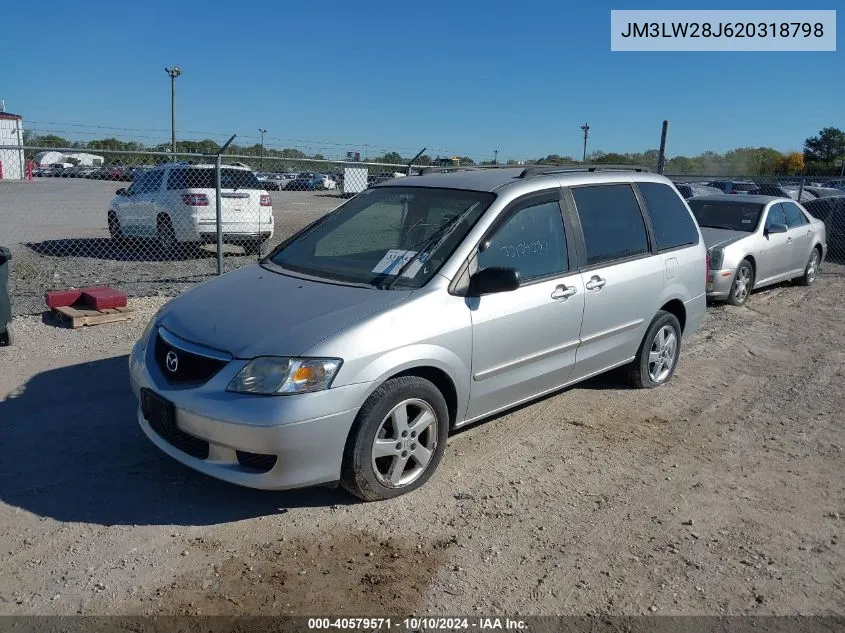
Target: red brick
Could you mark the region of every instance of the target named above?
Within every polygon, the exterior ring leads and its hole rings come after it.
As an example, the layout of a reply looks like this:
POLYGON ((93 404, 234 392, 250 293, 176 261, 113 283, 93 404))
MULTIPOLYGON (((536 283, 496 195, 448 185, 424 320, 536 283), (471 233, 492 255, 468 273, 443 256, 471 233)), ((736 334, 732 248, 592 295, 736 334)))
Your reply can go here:
POLYGON ((78 289, 73 289, 71 290, 61 290, 49 291, 45 293, 45 300, 48 308, 52 309, 58 307, 70 306, 78 301, 82 296, 82 290, 78 289))
POLYGON ((123 293, 115 289, 104 287, 106 288, 98 288, 84 289, 82 296, 83 301, 91 308, 97 310, 110 309, 127 306, 127 296, 123 293))

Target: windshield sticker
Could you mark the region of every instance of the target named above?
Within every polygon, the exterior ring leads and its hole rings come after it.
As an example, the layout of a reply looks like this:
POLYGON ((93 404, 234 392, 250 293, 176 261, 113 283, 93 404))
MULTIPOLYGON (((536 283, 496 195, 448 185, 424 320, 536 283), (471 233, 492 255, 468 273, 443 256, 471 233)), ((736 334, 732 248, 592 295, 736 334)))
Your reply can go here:
POLYGON ((412 258, 416 255, 416 251, 410 251, 398 249, 390 249, 376 265, 372 270, 373 273, 380 274, 395 275, 401 267, 407 263, 412 258))
POLYGON ((742 224, 751 224, 752 222, 752 220, 750 219, 743 219, 741 220, 742 224))

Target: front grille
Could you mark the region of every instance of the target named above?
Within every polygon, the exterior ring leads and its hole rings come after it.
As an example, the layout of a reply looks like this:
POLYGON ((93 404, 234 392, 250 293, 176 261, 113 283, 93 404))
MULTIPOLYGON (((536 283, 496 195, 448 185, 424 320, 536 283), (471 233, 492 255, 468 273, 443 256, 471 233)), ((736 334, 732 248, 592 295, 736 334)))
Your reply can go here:
POLYGON ((162 373, 167 381, 172 384, 200 384, 207 381, 226 365, 226 361, 195 354, 173 346, 163 339, 160 333, 156 338, 155 351, 155 359, 162 373), (168 357, 170 353, 171 364, 168 366, 168 357), (175 363, 172 362, 175 356, 175 363))
POLYGON ((243 466, 259 472, 268 472, 275 466, 277 459, 277 455, 259 454, 242 451, 237 451, 237 458, 239 463, 243 466))
POLYGON ((206 441, 188 434, 174 426, 168 425, 163 425, 157 420, 147 420, 151 428, 160 436, 177 449, 189 455, 199 459, 207 459, 209 455, 209 443, 206 441))

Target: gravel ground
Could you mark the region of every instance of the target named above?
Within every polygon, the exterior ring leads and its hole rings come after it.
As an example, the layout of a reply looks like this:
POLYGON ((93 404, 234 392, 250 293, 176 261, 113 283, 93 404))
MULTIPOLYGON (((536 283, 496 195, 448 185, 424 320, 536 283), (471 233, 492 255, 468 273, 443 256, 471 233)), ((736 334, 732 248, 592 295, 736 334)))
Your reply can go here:
POLYGON ((389 502, 362 505, 339 490, 318 489, 281 493, 241 489, 194 473, 158 452, 137 428, 125 354, 164 297, 133 299, 138 312, 132 321, 71 331, 37 315, 16 318, 20 344, 0 351, 0 418, 0 613, 7 614, 282 614, 441 614, 445 613, 580 614, 843 614, 845 602, 845 454, 843 375, 845 371, 845 267, 830 265, 810 289, 785 284, 753 294, 746 308, 712 307, 701 331, 687 339, 673 382, 654 391, 631 391, 609 376, 580 385, 454 434, 437 474, 421 490, 389 502))
MULTIPOLYGON (((95 285, 111 285, 134 297, 159 295, 172 296, 216 274, 216 251, 213 246, 204 247, 198 254, 161 259, 150 242, 139 241, 125 248, 115 248, 108 238, 106 211, 116 189, 128 184, 80 179, 45 178, 31 181, 0 181, 0 245, 11 247, 13 256, 10 278, 13 311, 14 315, 39 314, 44 308, 44 292, 48 290, 95 285)), ((289 235, 339 205, 343 200, 330 192, 283 192, 270 192, 273 202, 275 236, 265 244, 264 253, 289 235)), ((255 261, 255 257, 246 257, 239 247, 225 246, 224 271, 255 261)))

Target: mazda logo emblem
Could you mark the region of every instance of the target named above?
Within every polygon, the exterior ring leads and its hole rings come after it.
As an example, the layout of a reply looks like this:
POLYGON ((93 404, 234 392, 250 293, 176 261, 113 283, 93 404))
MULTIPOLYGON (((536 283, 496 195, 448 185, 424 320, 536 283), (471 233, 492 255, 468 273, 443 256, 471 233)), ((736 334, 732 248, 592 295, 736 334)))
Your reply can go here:
POLYGON ((172 351, 168 351, 165 360, 167 369, 172 373, 176 373, 178 369, 178 365, 179 361, 178 357, 176 353, 172 351))

